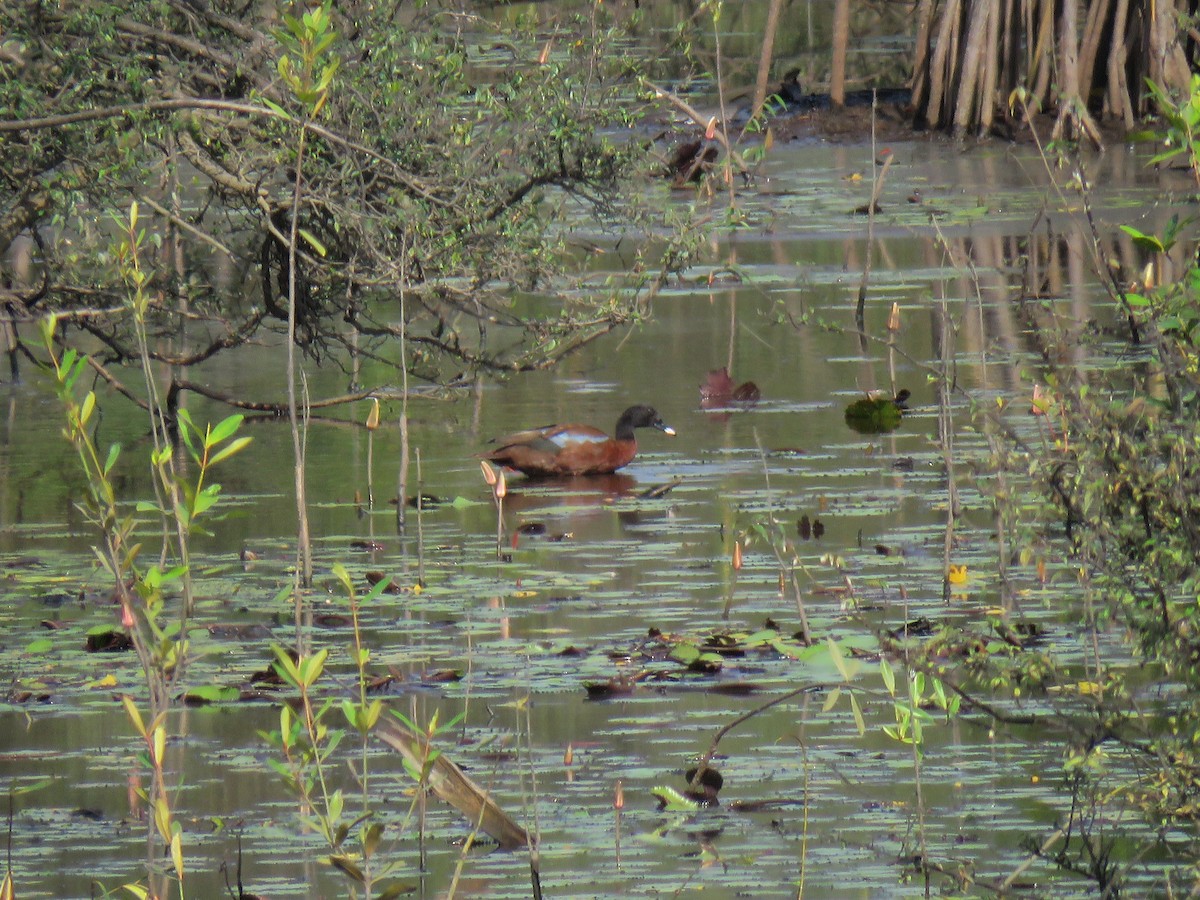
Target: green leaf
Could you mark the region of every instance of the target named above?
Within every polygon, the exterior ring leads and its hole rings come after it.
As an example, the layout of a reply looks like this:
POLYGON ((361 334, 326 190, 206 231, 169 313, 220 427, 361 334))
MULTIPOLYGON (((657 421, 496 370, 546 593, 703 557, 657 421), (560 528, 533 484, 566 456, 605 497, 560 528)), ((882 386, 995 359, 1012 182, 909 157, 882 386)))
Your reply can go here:
POLYGON ((309 689, 323 673, 324 665, 329 653, 328 648, 323 648, 311 656, 302 657, 298 667, 299 685, 309 689))
POLYGON ((366 707, 366 716, 365 729, 370 730, 376 725, 383 709, 383 703, 381 698, 376 698, 366 707))
POLYGON ((64 387, 68 392, 72 390, 86 363, 86 357, 77 356, 74 351, 69 350, 64 354, 60 378, 64 387))
POLYGON ((701 808, 698 802, 685 796, 674 788, 663 786, 656 786, 651 791, 652 795, 658 798, 663 804, 665 811, 694 811, 701 808))
POLYGON ((1141 248, 1156 252, 1164 252, 1166 248, 1162 241, 1155 236, 1146 234, 1131 226, 1127 225, 1121 225, 1120 228, 1133 239, 1134 243, 1141 248))
POLYGON ((277 103, 264 97, 259 97, 260 101, 270 110, 278 116, 289 122, 293 121, 293 117, 290 113, 277 103))
POLYGON ((192 516, 199 516, 215 505, 219 498, 219 494, 220 486, 215 484, 207 487, 194 499, 191 511, 192 516))
POLYGON ((336 820, 341 818, 344 806, 344 796, 341 790, 335 790, 329 797, 327 809, 328 818, 332 820, 336 820))
POLYGON ((751 648, 760 646, 767 644, 774 645, 779 637, 778 632, 773 629, 765 629, 746 637, 740 642, 744 648, 751 648))
POLYGON ((364 857, 369 859, 375 853, 379 846, 383 836, 384 830, 384 825, 378 822, 374 822, 365 828, 362 835, 363 853, 364 857))
POLYGON ((310 232, 306 229, 302 228, 297 229, 299 234, 313 249, 319 256, 324 257, 328 254, 324 245, 310 232))
POLYGON ((822 712, 827 712, 834 708, 840 698, 842 690, 839 686, 830 691, 825 701, 822 706, 822 712))
POLYGON ((212 466, 217 464, 239 452, 252 442, 253 438, 249 436, 243 436, 233 441, 228 445, 217 452, 210 457, 208 464, 212 466))
POLYGON ((829 652, 833 662, 839 673, 844 681, 850 681, 850 675, 840 646, 832 637, 828 637, 826 641, 829 652))
POLYGON ((32 783, 15 786, 10 782, 8 787, 7 792, 14 796, 18 796, 35 792, 49 786, 53 783, 53 778, 42 778, 32 783))
POLYGON ((860 737, 864 735, 866 730, 864 719, 855 694, 850 691, 849 696, 851 708, 855 723, 860 737))
POLYGON ((329 861, 333 866, 341 871, 354 881, 360 884, 365 884, 366 879, 362 871, 352 860, 349 856, 343 855, 335 855, 329 857, 329 861))
POLYGON ((362 717, 362 707, 356 702, 348 698, 344 698, 341 703, 341 710, 346 720, 351 727, 361 732, 365 731, 359 724, 362 717))
POLYGON ((880 669, 882 680, 890 696, 895 697, 895 672, 886 658, 880 657, 880 669))
POLYGON ((96 399, 94 392, 88 392, 85 396, 79 412, 79 422, 82 426, 87 423, 95 409, 96 399))
POLYGON ((115 464, 121 452, 121 444, 114 443, 110 445, 103 469, 103 473, 107 476, 115 464))
POLYGON ((179 433, 186 447, 191 455, 196 456, 196 447, 194 442, 193 433, 196 430, 189 413, 184 409, 180 409, 177 414, 180 421, 183 426, 179 429, 179 433))
POLYGON ((374 583, 368 593, 362 597, 360 603, 368 603, 379 598, 383 593, 391 584, 391 580, 385 577, 374 583))
POLYGON ((684 642, 676 645, 669 654, 669 658, 686 666, 690 665, 698 659, 701 655, 700 650, 694 645, 690 643, 684 642))
POLYGON ((415 734, 423 733, 423 729, 418 728, 414 721, 399 710, 392 709, 390 713, 398 720, 410 731, 415 734))
MULTIPOLYGON (((352 578, 343 563, 334 563, 331 569, 332 573, 348 594, 352 596, 354 592, 352 578)), ((386 579, 381 579, 381 581, 386 581, 386 579)))
MULTIPOLYGON (((798 660, 806 658, 807 652, 810 648, 804 646, 793 640, 781 638, 770 642, 770 647, 781 656, 788 659, 798 660)), ((819 648, 823 652, 825 648, 819 648)))
POLYGON ((132 697, 124 694, 121 699, 122 703, 131 722, 140 736, 145 737, 147 733, 143 718, 132 697))
MULTIPOLYGON (((271 648, 276 656, 275 668, 281 677, 293 687, 299 687, 301 683, 301 676, 296 664, 292 659, 287 649, 277 644, 272 644, 271 648)), ((289 709, 285 705, 284 710, 289 709)), ((286 727, 283 732, 286 734, 286 727)))
POLYGON ((240 414, 235 414, 229 416, 214 426, 210 428, 205 440, 205 448, 210 448, 228 439, 238 430, 244 420, 244 416, 240 414))
POLYGON ((181 579, 188 572, 188 566, 184 565, 177 565, 161 575, 161 584, 167 584, 181 579))

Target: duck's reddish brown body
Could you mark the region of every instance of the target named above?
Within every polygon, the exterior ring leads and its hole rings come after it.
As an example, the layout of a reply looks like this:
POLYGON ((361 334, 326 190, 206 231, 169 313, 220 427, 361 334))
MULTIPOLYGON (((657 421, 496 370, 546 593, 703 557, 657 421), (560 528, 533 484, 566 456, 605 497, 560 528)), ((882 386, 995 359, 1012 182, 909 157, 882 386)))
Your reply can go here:
POLYGON ((544 426, 496 438, 493 442, 500 445, 496 450, 483 454, 483 458, 534 477, 609 474, 629 464, 636 455, 637 445, 634 432, 636 428, 651 427, 670 435, 675 433, 652 407, 641 405, 627 408, 618 421, 613 438, 593 426, 574 424, 544 426))

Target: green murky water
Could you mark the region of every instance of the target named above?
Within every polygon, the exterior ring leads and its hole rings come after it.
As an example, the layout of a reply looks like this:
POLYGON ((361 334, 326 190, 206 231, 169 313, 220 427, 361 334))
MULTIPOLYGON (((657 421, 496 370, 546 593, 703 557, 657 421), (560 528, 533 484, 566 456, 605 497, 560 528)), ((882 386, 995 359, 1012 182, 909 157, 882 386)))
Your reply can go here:
MULTIPOLYGON (((795 599, 780 590, 777 560, 762 541, 750 545, 738 572, 729 562, 733 535, 775 513, 800 551, 806 613, 815 636, 846 638, 918 619, 977 622, 1001 605, 990 504, 972 481, 967 460, 986 451, 964 401, 953 411, 963 520, 952 562, 969 567, 948 606, 942 600, 946 484, 926 368, 941 356, 943 301, 959 331, 953 349, 959 382, 985 401, 1010 400, 1014 427, 1033 435, 1039 424, 1026 411, 1035 361, 1006 287, 1019 279, 1018 246, 1039 214, 1057 259, 1043 279, 1061 315, 1106 324, 1114 314, 1087 274, 1086 243, 1068 228, 1074 199, 1046 192, 1041 164, 1029 150, 919 142, 896 145, 873 252, 867 331, 884 339, 892 301, 902 308, 896 355, 827 326, 849 327, 865 253, 865 218, 850 213, 869 196, 870 148, 802 143, 776 148, 759 183, 737 194, 749 224, 713 245, 710 268, 739 274, 710 286, 703 266, 656 299, 653 320, 635 333, 593 345, 556 371, 411 404, 424 491, 465 501, 432 509, 398 536, 392 506, 400 440, 393 406, 374 436, 345 423, 315 421, 309 439, 309 485, 319 578, 314 643, 332 650, 331 694, 348 693, 350 631, 329 570, 342 562, 362 586, 372 570, 412 587, 421 555, 426 589, 381 597, 361 614, 388 703, 417 716, 466 714, 447 751, 542 837, 542 880, 549 897, 654 896, 702 889, 705 896, 918 896, 923 885, 909 880, 916 814, 911 752, 881 734, 893 716, 870 662, 859 677, 867 734, 860 738, 845 700, 828 710, 819 689, 766 712, 721 741, 722 808, 690 814, 657 812, 651 789, 684 786, 683 773, 724 723, 783 691, 838 679, 827 653, 797 660, 762 649, 727 658, 719 676, 689 673, 657 652, 649 629, 702 641, 716 631, 798 630, 795 599), (553 421, 586 421, 608 428, 632 402, 651 402, 680 433, 673 439, 649 432, 625 477, 552 485, 512 482, 504 525, 543 524, 548 536, 524 536, 497 562, 494 509, 474 458, 491 434, 553 421), (915 396, 897 432, 863 437, 844 426, 843 407, 867 390, 892 390, 891 371, 915 396), (758 405, 725 413, 700 410, 698 389, 708 370, 725 365, 762 389, 758 405), (591 701, 583 685, 637 672, 643 679, 632 695, 591 701), (825 525, 820 539, 800 540, 794 524, 805 515, 825 525), (639 493, 675 478, 680 485, 655 500, 639 493), (515 703, 528 696, 529 732, 515 703), (378 505, 363 509, 370 484, 378 505)), ((116 622, 104 578, 90 566, 89 535, 71 506, 82 490, 53 400, 36 377, 4 390, 0 437, 0 660, 13 692, 0 711, 0 758, 14 787, 48 776, 52 785, 14 800, 12 863, 19 897, 79 897, 141 876, 146 830, 129 787, 141 778, 136 740, 113 696, 141 689, 133 654, 85 654, 87 630, 116 622)), ((169 753, 194 897, 216 897, 239 860, 245 889, 271 898, 344 896, 343 877, 320 862, 321 840, 297 827, 298 808, 266 765, 270 751, 255 731, 278 725, 276 703, 266 700, 178 711, 169 753)), ((242 686, 269 661, 268 641, 290 642, 292 611, 275 597, 291 578, 294 522, 289 437, 280 423, 248 424, 253 446, 220 474, 228 517, 195 544, 200 566, 194 683, 242 686)), ((1026 859, 1020 841, 1063 812, 1055 747, 1030 728, 1000 729, 973 715, 929 728, 922 777, 931 857, 959 861, 980 877, 1003 879, 1026 859)), ((427 814, 429 872, 418 873, 407 776, 392 752, 372 747, 372 794, 386 798, 384 854, 410 866, 396 878, 429 897, 445 891, 469 828, 436 800, 427 814)), ((1090 171, 1102 229, 1125 221, 1152 232, 1161 185, 1141 155, 1114 147, 1090 171)), ((1043 625, 1050 651, 1067 659, 1079 653, 1071 572, 1052 566, 1045 585, 1027 568, 1009 572, 1022 614, 1043 625)), ((529 893, 527 858, 482 847, 467 852, 459 896, 524 897, 529 893)), ((138 461, 145 427, 118 398, 103 398, 102 440, 125 443, 129 501, 149 490, 138 461)), ((268 395, 281 383, 281 357, 256 350, 207 374, 213 383, 268 395)), ((1038 896, 1074 895, 1082 886, 1035 864, 1022 878, 1038 896)), ((344 375, 311 370, 312 394, 341 391, 344 375)), ((616 251, 595 263, 600 271, 623 264, 616 251)), ((224 415, 197 402, 196 420, 224 415)))

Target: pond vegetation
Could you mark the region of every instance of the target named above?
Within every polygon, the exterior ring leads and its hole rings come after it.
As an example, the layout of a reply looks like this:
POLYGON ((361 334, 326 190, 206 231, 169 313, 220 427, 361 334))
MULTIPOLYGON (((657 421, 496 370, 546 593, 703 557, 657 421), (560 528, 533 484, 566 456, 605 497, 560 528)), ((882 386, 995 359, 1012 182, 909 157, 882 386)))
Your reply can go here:
MULTIPOLYGON (((423 197, 448 217, 373 245, 374 263, 394 259, 398 304, 366 297, 375 284, 330 218, 301 234, 302 173, 330 179, 339 163, 304 144, 337 92, 332 20, 314 10, 279 31, 278 121, 254 120, 266 145, 292 134, 293 169, 263 210, 250 192, 224 238, 263 242, 241 281, 209 258, 173 268, 181 218, 135 203, 86 231, 103 233, 107 250, 70 272, 112 305, 102 316, 73 301, 18 325, 32 359, 7 390, 2 436, 0 653, 8 678, 1 743, 12 806, 9 896, 568 896, 684 893, 767 896, 1183 894, 1196 885, 1196 811, 1196 295, 1194 205, 1200 180, 1200 79, 1182 99, 1159 93, 1166 144, 1112 147, 1102 156, 1069 145, 959 146, 932 141, 757 144, 745 178, 721 161, 685 190, 643 175, 634 228, 614 231, 592 192, 619 180, 555 182, 556 229, 502 189, 537 173, 476 169, 478 196, 509 196, 513 218, 423 197), (651 435, 617 473, 531 480, 484 464, 489 438, 553 422, 611 423, 631 403, 652 403, 677 436, 651 435), (247 304, 230 333, 255 336, 181 369, 180 340, 209 345, 193 315, 231 315, 214 288, 220 274, 269 293, 287 327, 243 330, 272 316, 247 304), (337 291, 360 292, 373 325, 338 319, 337 291), (481 302, 449 273, 472 267, 481 302), (478 236, 467 258, 446 234, 478 236)), ((621 167, 580 123, 552 140, 621 167)), ((559 109, 537 90, 493 147, 504 161, 537 101, 559 109)), ((370 204, 414 189, 387 166, 370 204)), ((65 244, 88 216, 80 193, 74 220, 40 235, 65 244)), ((46 252, 32 260, 27 290, 60 258, 46 252)), ((594 128, 626 125, 617 94, 594 128)), ((570 85, 538 84, 570 107, 570 85)))

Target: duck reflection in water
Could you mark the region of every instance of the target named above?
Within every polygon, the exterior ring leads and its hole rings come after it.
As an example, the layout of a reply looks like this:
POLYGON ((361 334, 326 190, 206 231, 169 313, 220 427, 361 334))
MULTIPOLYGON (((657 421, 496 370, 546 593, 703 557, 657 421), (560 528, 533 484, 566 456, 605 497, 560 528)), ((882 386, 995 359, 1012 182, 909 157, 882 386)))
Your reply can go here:
MULTIPOLYGON (((522 537, 537 540, 573 540, 585 535, 603 540, 601 532, 613 511, 622 528, 640 523, 647 512, 638 504, 620 502, 638 497, 644 492, 634 477, 626 473, 609 474, 538 479, 519 483, 510 488, 506 500, 506 510, 511 510, 516 517, 512 525, 512 545, 515 549, 522 537)), ((662 515, 660 509, 650 515, 662 515)))

